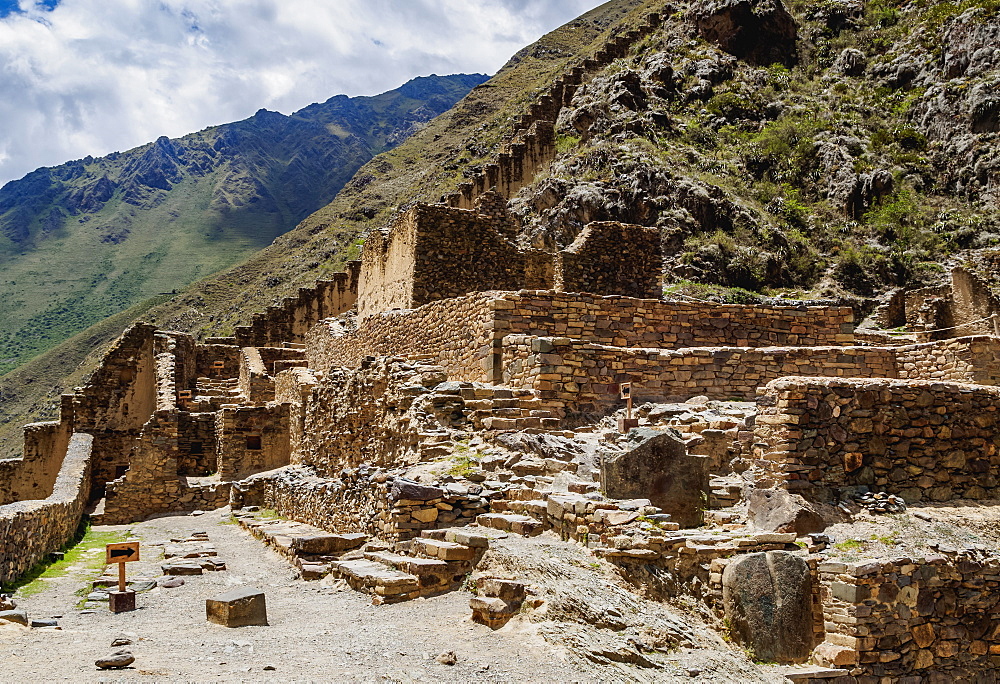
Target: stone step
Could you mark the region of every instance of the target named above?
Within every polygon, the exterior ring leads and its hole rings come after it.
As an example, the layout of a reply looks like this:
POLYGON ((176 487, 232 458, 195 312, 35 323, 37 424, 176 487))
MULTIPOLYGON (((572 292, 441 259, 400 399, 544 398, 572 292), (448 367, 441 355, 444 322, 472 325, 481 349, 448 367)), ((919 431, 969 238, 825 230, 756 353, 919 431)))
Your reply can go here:
POLYGON ((415 552, 423 554, 428 557, 448 561, 472 561, 476 555, 476 549, 450 541, 419 537, 411 541, 415 552))
POLYGON ((508 531, 525 536, 536 536, 544 531, 543 523, 529 516, 512 514, 490 513, 477 516, 477 525, 508 531))
POLYGON ((331 564, 331 573, 343 579, 355 590, 373 595, 373 601, 376 605, 399 602, 420 597, 420 585, 419 578, 411 574, 390 568, 382 563, 369 560, 353 560, 351 561, 338 561, 331 564))

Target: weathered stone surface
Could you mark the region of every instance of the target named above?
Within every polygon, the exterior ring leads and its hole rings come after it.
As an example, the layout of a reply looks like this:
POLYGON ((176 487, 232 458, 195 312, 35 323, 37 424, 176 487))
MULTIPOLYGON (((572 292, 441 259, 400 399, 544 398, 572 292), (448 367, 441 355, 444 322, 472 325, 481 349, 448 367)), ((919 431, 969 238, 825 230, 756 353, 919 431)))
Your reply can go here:
POLYGON ((132 653, 128 650, 123 649, 98 659, 94 664, 100 669, 120 669, 128 666, 135 662, 135 658, 132 653))
POLYGON ((805 661, 813 648, 812 582, 808 564, 801 558, 784 551, 770 551, 742 556, 728 564, 722 576, 723 596, 726 618, 734 637, 742 644, 752 649, 757 659, 784 663, 805 661))
POLYGON ((111 612, 116 613, 128 612, 136 610, 136 592, 131 590, 124 591, 113 591, 108 593, 109 601, 109 607, 111 612))
POLYGON ((12 622, 27 626, 29 625, 29 620, 26 611, 13 609, 13 610, 0 611, 0 622, 12 622))
POLYGON ((228 627, 236 627, 260 625, 267 625, 265 593, 250 587, 242 587, 206 600, 206 613, 208 621, 228 627))
POLYGON ((445 496, 444 490, 438 487, 428 486, 405 480, 401 478, 397 478, 393 483, 390 491, 392 499, 399 500, 427 501, 445 496))
POLYGON ((827 528, 827 523, 813 505, 797 494, 792 494, 782 489, 751 489, 748 499, 748 513, 750 522, 759 529, 780 532, 794 532, 799 536, 822 531, 827 528))
POLYGON ((752 64, 767 65, 778 62, 791 66, 797 62, 796 42, 797 38, 797 24, 780 0, 717 0, 700 3, 692 9, 691 15, 699 33, 703 38, 717 45, 722 49, 752 64))
POLYGON ((688 454, 685 444, 673 431, 659 431, 647 428, 638 428, 631 432, 624 452, 602 452, 601 457, 601 487, 607 496, 613 498, 646 498, 683 527, 695 527, 702 523, 709 493, 709 483, 706 457, 688 454))

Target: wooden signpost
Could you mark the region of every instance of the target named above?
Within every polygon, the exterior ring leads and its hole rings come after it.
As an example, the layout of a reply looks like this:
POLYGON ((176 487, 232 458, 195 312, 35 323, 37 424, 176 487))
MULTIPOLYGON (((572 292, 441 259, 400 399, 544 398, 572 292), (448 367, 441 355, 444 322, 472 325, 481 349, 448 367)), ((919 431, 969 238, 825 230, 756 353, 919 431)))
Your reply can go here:
POLYGON ((638 427, 638 419, 632 419, 632 405, 631 382, 619 384, 620 398, 627 401, 626 408, 626 418, 618 418, 618 423, 619 431, 624 433, 633 428, 638 427))
POLYGON ((135 592, 126 589, 126 580, 125 563, 140 560, 140 547, 139 542, 120 542, 106 545, 106 564, 118 564, 119 569, 118 582, 118 591, 110 592, 109 597, 109 605, 111 612, 118 613, 136 610, 135 599, 135 592))

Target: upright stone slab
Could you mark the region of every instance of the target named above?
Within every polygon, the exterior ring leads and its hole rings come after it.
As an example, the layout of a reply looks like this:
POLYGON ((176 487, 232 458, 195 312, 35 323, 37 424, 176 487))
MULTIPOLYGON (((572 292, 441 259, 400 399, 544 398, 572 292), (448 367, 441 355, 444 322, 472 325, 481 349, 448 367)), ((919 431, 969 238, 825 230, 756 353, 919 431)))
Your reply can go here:
POLYGON ((619 499, 647 499, 683 527, 695 527, 702 524, 709 494, 708 457, 689 454, 685 444, 675 432, 655 430, 648 428, 637 428, 630 431, 625 451, 606 451, 601 454, 601 487, 607 497, 619 499))
POLYGON ((208 621, 228 627, 235 627, 259 625, 264 626, 268 625, 266 613, 265 594, 259 590, 249 587, 242 587, 206 600, 206 612, 208 621))
POLYGON ((758 660, 783 663, 802 662, 808 658, 813 647, 812 580, 807 562, 800 557, 784 551, 771 551, 741 556, 727 565, 722 578, 725 614, 728 625, 737 641, 750 648, 758 660))

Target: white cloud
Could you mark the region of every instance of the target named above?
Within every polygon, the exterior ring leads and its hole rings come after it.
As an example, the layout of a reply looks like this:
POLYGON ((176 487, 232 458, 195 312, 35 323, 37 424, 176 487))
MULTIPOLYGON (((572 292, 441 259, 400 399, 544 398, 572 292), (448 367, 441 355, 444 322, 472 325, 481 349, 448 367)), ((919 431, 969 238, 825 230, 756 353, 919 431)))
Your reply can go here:
POLYGON ((253 0, 65 0, 48 12, 29 0, 21 0, 21 11, 0 20, 0 183, 19 177, 37 167, 133 147, 163 135, 178 136, 210 125, 245 118, 261 107, 286 113, 337 94, 362 95, 384 92, 418 75, 480 72, 493 73, 517 50, 559 25, 600 4, 597 0, 253 0))

